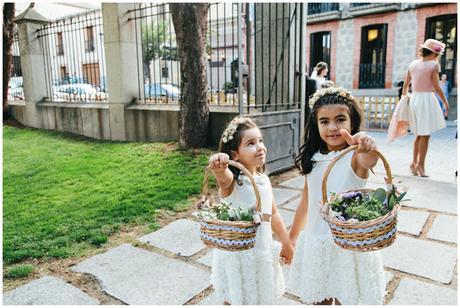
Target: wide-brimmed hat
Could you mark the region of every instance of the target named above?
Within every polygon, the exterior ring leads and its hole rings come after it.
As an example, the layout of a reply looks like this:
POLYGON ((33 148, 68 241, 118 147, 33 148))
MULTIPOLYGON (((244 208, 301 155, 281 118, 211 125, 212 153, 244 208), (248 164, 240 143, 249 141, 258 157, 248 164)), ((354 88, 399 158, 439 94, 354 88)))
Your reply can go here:
POLYGON ((420 47, 420 48, 424 48, 429 50, 437 54, 442 55, 446 46, 445 44, 437 40, 433 39, 427 39, 420 47))

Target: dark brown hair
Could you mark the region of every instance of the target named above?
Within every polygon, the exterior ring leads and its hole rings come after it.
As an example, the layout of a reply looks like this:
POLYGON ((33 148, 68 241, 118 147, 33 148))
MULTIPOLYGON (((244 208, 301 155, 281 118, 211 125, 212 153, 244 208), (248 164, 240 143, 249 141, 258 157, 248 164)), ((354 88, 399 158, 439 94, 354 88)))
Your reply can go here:
POLYGON ((319 109, 324 106, 338 104, 348 106, 351 122, 351 135, 355 134, 360 131, 360 127, 362 122, 362 110, 357 100, 350 96, 346 96, 340 95, 338 92, 333 94, 327 93, 316 100, 308 117, 304 133, 304 141, 298 154, 295 159, 295 164, 297 168, 299 168, 301 174, 305 175, 310 173, 315 165, 312 158, 315 153, 319 151, 326 153, 328 152, 327 144, 321 139, 318 126, 317 114, 319 109))
POLYGON ((428 56, 432 54, 433 54, 435 53, 430 50, 425 48, 422 48, 419 50, 420 56, 424 57, 428 56))
POLYGON ((321 61, 316 64, 315 69, 316 70, 318 77, 322 71, 327 68, 328 68, 328 67, 327 63, 321 61))
MULTIPOLYGON (((224 130, 220 139, 218 150, 219 152, 228 154, 231 160, 234 157, 232 152, 236 152, 241 143, 244 131, 253 128, 258 128, 254 121, 250 118, 237 116, 230 122, 225 130, 224 130), (228 141, 229 132, 233 130, 235 132, 231 135, 232 139, 228 141)), ((239 185, 241 185, 238 179, 241 172, 238 168, 229 165, 229 168, 233 174, 239 185)), ((265 165, 257 171, 264 172, 265 168, 265 165)))

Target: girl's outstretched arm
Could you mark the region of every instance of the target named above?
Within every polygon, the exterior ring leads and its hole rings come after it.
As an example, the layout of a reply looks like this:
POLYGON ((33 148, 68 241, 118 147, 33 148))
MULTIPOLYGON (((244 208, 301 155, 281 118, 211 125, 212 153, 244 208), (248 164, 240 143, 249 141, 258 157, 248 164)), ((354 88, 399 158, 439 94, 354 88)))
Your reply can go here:
POLYGON ((228 167, 229 156, 224 153, 218 153, 211 156, 209 160, 209 166, 211 166, 219 188, 220 196, 225 197, 231 194, 233 189, 233 183, 234 179, 233 174, 228 167))
POLYGON ((366 132, 359 132, 352 136, 347 130, 341 128, 340 132, 346 141, 350 145, 358 145, 358 146, 352 158, 351 164, 354 171, 358 176, 364 179, 368 178, 369 174, 369 169, 373 168, 376 164, 378 160, 378 155, 374 152, 376 149, 376 144, 373 138, 367 135, 366 132))
POLYGON ((278 211, 273 200, 272 207, 272 214, 271 225, 273 231, 280 241, 282 245, 282 250, 281 248, 280 256, 285 258, 286 263, 290 265, 294 252, 294 250, 291 242, 286 228, 281 216, 278 211))
POLYGON ((293 223, 291 227, 289 236, 294 247, 295 249, 297 238, 301 230, 303 229, 306 222, 308 210, 308 187, 306 177, 303 191, 301 199, 296 211, 293 223))

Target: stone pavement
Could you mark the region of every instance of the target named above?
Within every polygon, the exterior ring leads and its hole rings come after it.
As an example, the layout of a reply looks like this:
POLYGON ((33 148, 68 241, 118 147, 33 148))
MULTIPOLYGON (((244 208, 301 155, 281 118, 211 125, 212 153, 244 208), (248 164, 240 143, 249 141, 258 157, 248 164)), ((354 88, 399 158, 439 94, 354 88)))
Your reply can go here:
MULTIPOLYGON (((407 166, 411 156, 413 136, 408 136, 389 145, 385 144, 385 134, 378 132, 369 133, 377 140, 380 149, 389 160, 396 185, 408 191, 408 201, 399 214, 397 240, 393 245, 382 250, 382 254, 387 284, 387 296, 384 304, 426 304, 457 305, 457 188, 453 174, 456 168, 457 153, 455 136, 455 128, 448 128, 433 135, 427 160, 427 172, 430 178, 421 178, 408 175, 407 166)), ((126 304, 188 304, 207 305, 218 304, 209 281, 212 252, 200 242, 198 234, 199 224, 191 219, 181 219, 173 222, 157 231, 141 237, 133 244, 124 244, 87 259, 71 268, 74 272, 92 274, 99 283, 102 291, 126 304)), ((4 294, 4 304, 99 304, 95 300, 82 291, 58 278, 46 276, 4 294)), ((288 227, 291 223, 299 200, 304 178, 299 176, 286 181, 275 187, 274 192, 279 210, 288 227)), ((299 305, 303 302, 288 290, 284 296, 278 300, 277 305, 299 305)), ((377 166, 375 175, 370 176, 368 187, 381 187, 383 183, 383 167, 377 166)))

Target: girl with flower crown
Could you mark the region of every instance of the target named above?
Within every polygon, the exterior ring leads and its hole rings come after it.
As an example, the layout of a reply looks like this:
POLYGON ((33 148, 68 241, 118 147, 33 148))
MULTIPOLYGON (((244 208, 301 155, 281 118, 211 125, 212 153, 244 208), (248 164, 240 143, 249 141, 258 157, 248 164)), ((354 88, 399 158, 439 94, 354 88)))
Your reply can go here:
POLYGON ((293 248, 283 221, 275 206, 270 179, 263 173, 266 156, 266 149, 260 131, 256 125, 250 118, 236 117, 230 123, 223 133, 219 145, 219 153, 211 156, 209 162, 219 186, 219 194, 222 200, 234 206, 247 207, 255 206, 255 193, 250 181, 245 175, 241 174, 239 169, 228 165, 229 159, 240 162, 250 172, 254 179, 260 192, 261 202, 262 221, 257 230, 255 246, 249 250, 234 252, 214 249, 213 254, 211 281, 217 295, 224 304, 240 305, 273 304, 275 297, 281 296, 284 292, 284 281, 280 265, 280 255, 283 262, 290 263, 293 253, 293 248), (282 244, 282 248, 272 240, 272 230, 276 235, 282 244))
POLYGON ((355 252, 343 249, 334 243, 330 229, 320 214, 322 203, 322 178, 327 167, 334 158, 350 145, 358 144, 356 151, 352 151, 339 160, 331 171, 327 183, 327 193, 364 188, 370 169, 377 163, 378 157, 374 152, 376 145, 373 139, 360 130, 362 115, 359 103, 344 89, 337 87, 319 89, 309 101, 312 106, 307 122, 304 135, 304 142, 296 159, 296 165, 306 177, 302 196, 296 212, 290 232, 290 238, 295 248, 295 252, 288 279, 288 290, 301 297, 303 301, 309 304, 332 304, 333 300, 338 304, 354 305, 361 304, 383 304, 385 286, 382 260, 379 252, 355 252))

